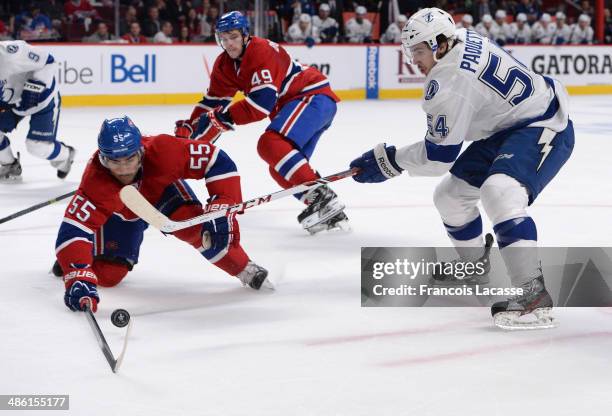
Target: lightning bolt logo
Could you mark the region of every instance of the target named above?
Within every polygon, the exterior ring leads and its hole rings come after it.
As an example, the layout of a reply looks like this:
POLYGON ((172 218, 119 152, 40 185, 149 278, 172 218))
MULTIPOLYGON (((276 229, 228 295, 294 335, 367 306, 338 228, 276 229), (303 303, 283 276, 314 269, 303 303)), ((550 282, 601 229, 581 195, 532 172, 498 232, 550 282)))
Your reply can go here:
POLYGON ((539 170, 543 163, 550 153, 553 147, 550 143, 554 138, 557 133, 552 130, 545 128, 538 142, 539 145, 542 145, 540 152, 542 155, 541 159, 536 171, 540 171, 539 170))

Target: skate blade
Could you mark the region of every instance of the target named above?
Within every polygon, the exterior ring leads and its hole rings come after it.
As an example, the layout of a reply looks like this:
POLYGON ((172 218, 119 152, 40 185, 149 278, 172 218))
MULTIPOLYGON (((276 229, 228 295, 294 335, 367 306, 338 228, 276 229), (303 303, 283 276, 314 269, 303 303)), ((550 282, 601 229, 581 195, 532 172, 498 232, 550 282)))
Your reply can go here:
POLYGON ((494 317, 494 324, 498 327, 505 330, 524 330, 545 329, 549 329, 557 327, 558 323, 552 315, 552 308, 538 308, 529 314, 521 315, 519 311, 499 312, 494 317))
POLYGON ((321 232, 338 233, 348 232, 352 231, 352 229, 348 221, 349 220, 343 220, 339 221, 332 226, 331 227, 324 223, 318 224, 314 226, 307 229, 310 235, 314 235, 321 232))
POLYGON ((328 204, 325 208, 320 211, 314 213, 309 217, 304 219, 301 223, 304 229, 308 230, 309 229, 331 218, 340 212, 345 209, 345 205, 337 199, 335 199, 328 204))
POLYGON ((8 177, 0 178, 0 183, 7 184, 15 184, 22 183, 23 181, 23 179, 21 175, 19 176, 12 176, 8 177))
POLYGON ((274 285, 270 280, 268 277, 262 282, 262 287, 261 285, 260 290, 263 288, 268 290, 275 291, 276 289, 274 285))

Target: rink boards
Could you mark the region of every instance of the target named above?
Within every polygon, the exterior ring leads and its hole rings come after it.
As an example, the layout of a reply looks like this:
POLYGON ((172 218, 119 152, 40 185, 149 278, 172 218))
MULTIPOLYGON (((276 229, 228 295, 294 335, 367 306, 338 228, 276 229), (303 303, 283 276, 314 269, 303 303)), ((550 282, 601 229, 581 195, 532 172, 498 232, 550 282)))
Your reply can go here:
MULTIPOLYGON (((65 106, 106 105, 188 104, 197 101, 208 86, 212 69, 221 48, 213 44, 170 45, 82 44, 50 44, 44 46, 50 49, 59 65, 57 77, 65 106)), ((421 98, 424 78, 417 68, 405 62, 399 45, 318 45, 312 48, 301 46, 285 46, 293 57, 304 64, 314 66, 329 77, 332 86, 342 99, 378 99, 421 98)), ((612 94, 612 46, 515 46, 507 48, 519 61, 535 71, 557 78, 567 86, 570 94, 612 94)))

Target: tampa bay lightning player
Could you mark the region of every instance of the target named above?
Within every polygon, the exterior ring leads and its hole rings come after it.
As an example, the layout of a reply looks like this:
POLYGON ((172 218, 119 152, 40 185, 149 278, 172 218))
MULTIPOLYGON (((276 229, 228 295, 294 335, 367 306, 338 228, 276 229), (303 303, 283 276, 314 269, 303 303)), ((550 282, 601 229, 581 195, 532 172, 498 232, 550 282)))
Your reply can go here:
POLYGON ((559 82, 531 71, 495 44, 473 31, 464 29, 456 30, 452 17, 444 11, 436 8, 422 9, 412 16, 403 30, 402 43, 404 53, 426 76, 422 106, 426 114, 428 128, 424 140, 401 148, 380 144, 351 163, 351 167, 360 167, 362 172, 353 178, 359 182, 380 182, 399 175, 405 170, 412 176, 440 176, 450 172, 435 189, 434 201, 451 240, 462 258, 473 261, 483 255, 484 249, 482 220, 477 204, 480 200, 493 226, 501 253, 513 285, 521 289, 522 294, 491 306, 495 324, 503 328, 547 328, 555 325, 551 314, 552 300, 546 290, 537 252, 537 226, 526 210, 569 158, 574 145, 574 130, 568 115, 567 91, 559 82), (461 153, 463 141, 472 143, 461 153))
POLYGON ((60 111, 61 99, 55 77, 57 66, 52 55, 23 41, 1 41, 0 46, 0 180, 17 180, 21 178, 22 170, 18 152, 16 157, 12 152, 7 134, 13 131, 25 117, 30 116, 29 129, 26 139, 26 147, 30 153, 37 157, 49 160, 51 164, 57 171, 57 176, 63 179, 68 175, 75 155, 74 148, 56 140, 58 118, 60 111))

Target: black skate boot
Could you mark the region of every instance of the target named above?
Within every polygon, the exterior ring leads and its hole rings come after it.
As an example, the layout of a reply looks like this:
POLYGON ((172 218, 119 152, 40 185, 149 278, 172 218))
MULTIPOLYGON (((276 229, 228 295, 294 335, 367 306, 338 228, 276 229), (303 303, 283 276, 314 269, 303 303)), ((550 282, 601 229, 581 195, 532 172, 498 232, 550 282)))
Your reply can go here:
POLYGON ((310 233, 314 234, 325 229, 329 229, 329 225, 334 226, 341 221, 348 220, 347 216, 335 218, 338 214, 341 214, 345 206, 337 197, 334 191, 324 184, 308 192, 304 198, 308 206, 299 214, 297 218, 302 227, 310 233), (330 221, 330 224, 322 224, 328 221, 330 221))
POLYGON ((63 272, 61 267, 58 261, 56 260, 53 265, 51 271, 52 274, 57 277, 63 277, 63 272))
POLYGON ((21 180, 22 168, 20 162, 20 155, 18 151, 16 158, 12 163, 4 165, 0 164, 0 181, 7 182, 13 182, 21 180))
POLYGON ((486 234, 485 241, 484 254, 472 264, 482 263, 482 267, 478 269, 476 273, 468 275, 467 274, 461 278, 456 276, 457 273, 445 272, 458 270, 457 263, 466 263, 468 262, 460 258, 449 262, 442 262, 440 268, 436 267, 432 274, 430 284, 446 286, 463 285, 483 285, 489 283, 490 260, 489 262, 490 251, 494 240, 492 234, 486 234))
POLYGON ((522 293, 512 297, 505 301, 497 302, 492 305, 491 310, 495 325, 503 329, 513 330, 516 329, 537 329, 552 328, 558 326, 551 314, 553 303, 552 299, 545 287, 543 276, 540 276, 520 286, 522 293))
POLYGON ((263 286, 269 289, 275 289, 267 277, 269 272, 264 268, 258 265, 253 262, 249 261, 245 269, 237 275, 238 278, 245 287, 248 286, 256 290, 258 290, 263 286))
POLYGON ((66 146, 69 150, 69 154, 67 159, 60 162, 51 162, 52 166, 57 169, 57 177, 61 179, 65 179, 69 173, 75 157, 76 151, 74 147, 61 143, 62 146, 66 146))

